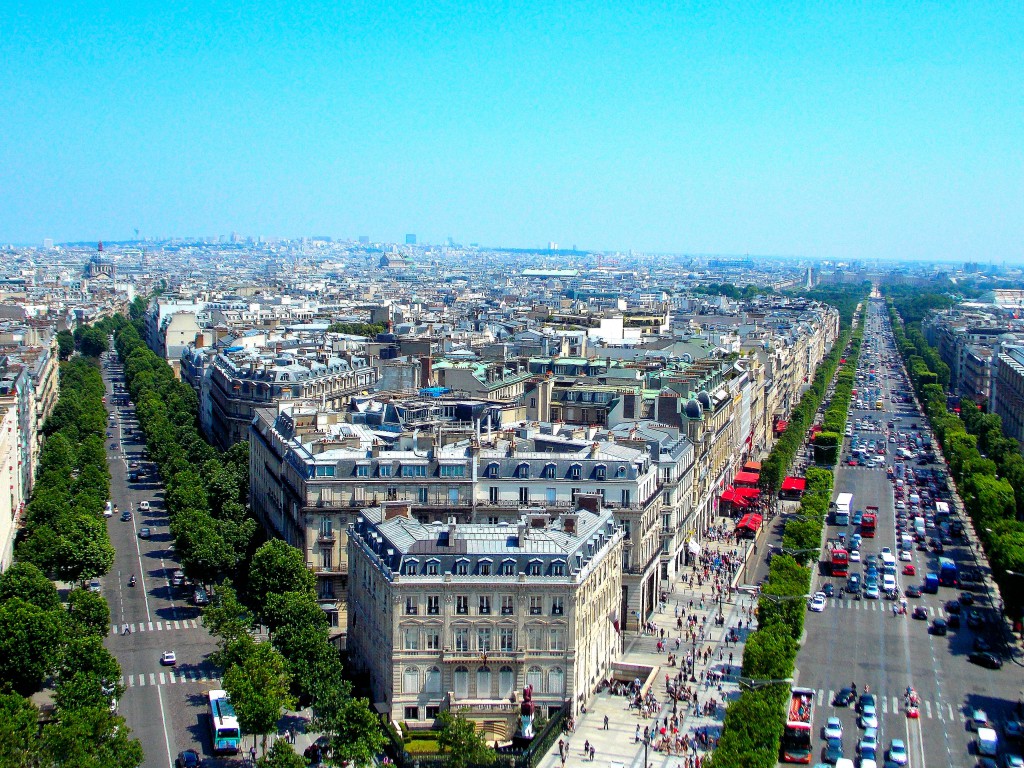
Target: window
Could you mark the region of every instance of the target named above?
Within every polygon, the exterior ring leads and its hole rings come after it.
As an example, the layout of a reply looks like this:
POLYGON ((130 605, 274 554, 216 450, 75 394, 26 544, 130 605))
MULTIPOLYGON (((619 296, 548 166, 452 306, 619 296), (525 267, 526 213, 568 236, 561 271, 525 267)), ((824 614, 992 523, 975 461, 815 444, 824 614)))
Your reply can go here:
POLYGON ((488 595, 481 595, 479 598, 479 613, 482 615, 488 615, 491 613, 490 596, 488 595))
POLYGON ((315 471, 315 475, 318 477, 334 477, 335 475, 336 466, 332 465, 328 466, 317 465, 315 471))
POLYGON ((477 627, 477 650, 481 652, 487 652, 491 650, 492 632, 491 627, 477 627))
POLYGON ((440 468, 440 477, 465 477, 465 467, 462 465, 442 465, 440 468))
POLYGON ((427 650, 440 650, 440 635, 436 630, 428 629, 425 632, 425 646, 427 650))
POLYGON ((378 468, 380 477, 391 477, 391 466, 387 464, 381 464, 378 468))
POLYGON ((454 564, 453 571, 454 575, 468 575, 468 568, 469 564, 468 560, 460 559, 454 564))
POLYGON ((555 561, 551 566, 551 576, 565 576, 565 562, 555 561))
POLYGON ((487 516, 487 525, 498 525, 500 521, 498 516, 487 516))
POLYGON ((527 672, 527 685, 532 686, 535 696, 543 690, 543 672, 539 666, 531 666, 527 672))
POLYGON ((529 611, 530 615, 540 615, 542 612, 542 598, 538 595, 530 595, 530 604, 529 611))
POLYGON ((477 669, 477 690, 476 694, 478 698, 486 699, 491 697, 491 672, 488 667, 484 666, 477 669))
POLYGON ((542 650, 541 635, 541 630, 535 627, 527 628, 527 644, 528 650, 535 651, 542 650))
POLYGON ((499 651, 509 653, 515 651, 515 630, 511 627, 503 627, 499 629, 499 651))
POLYGON ((631 491, 628 489, 621 489, 621 502, 622 506, 626 507, 631 504, 631 491))
POLYGON ((404 632, 405 646, 405 650, 410 650, 414 651, 419 650, 419 629, 406 629, 404 632))
POLYGON ((356 468, 356 477, 369 477, 369 465, 358 465, 356 468))
POLYGON ((529 478, 530 474, 530 465, 527 463, 522 463, 517 466, 515 476, 522 479, 529 478))
POLYGON ((663 514, 662 523, 662 527, 663 531, 667 531, 671 530, 671 514, 670 513, 666 514, 663 514))
POLYGON ((570 468, 570 479, 580 479, 582 475, 582 466, 579 464, 573 464, 570 468))
POLYGON ((424 487, 417 489, 417 499, 419 503, 424 504, 428 502, 428 489, 424 487))
POLYGON ((456 698, 460 698, 464 699, 469 697, 469 672, 467 668, 459 666, 454 670, 454 691, 456 698))
POLYGON ((672 505, 672 491, 666 491, 663 495, 663 504, 667 506, 672 505))
POLYGON ((553 651, 565 651, 565 643, 563 631, 559 628, 551 628, 549 632, 550 643, 549 644, 549 649, 553 651))
POLYGON ((419 708, 416 706, 411 706, 411 705, 404 708, 406 720, 419 720, 419 708))
POLYGON ((625 466, 618 466, 616 470, 616 478, 622 479, 626 477, 626 473, 627 471, 625 466))
POLYGON ((329 571, 333 570, 333 549, 320 549, 322 570, 329 571))
POLYGON ((415 598, 411 597, 407 597, 405 604, 405 611, 406 615, 416 615, 418 612, 418 607, 415 598))
POLYGON ((401 477, 426 477, 426 465, 417 465, 403 464, 401 467, 401 477))
POLYGON ((431 595, 427 597, 427 615, 439 615, 440 612, 439 607, 439 596, 435 595, 431 595))
POLYGON ((456 598, 456 614, 468 614, 468 596, 464 595, 458 595, 456 598))
POLYGON ((552 607, 551 611, 552 615, 564 615, 564 605, 562 597, 553 597, 552 600, 552 607))
MULTIPOLYGON (((431 694, 441 693, 441 670, 437 667, 433 667, 426 673, 426 679, 425 692, 431 694)), ((428 717, 430 717, 428 708, 428 717)))
POLYGON ((456 651, 463 652, 469 652, 469 641, 468 628, 464 627, 457 627, 453 629, 454 647, 456 651))
POLYGON ((485 477, 492 478, 498 478, 500 469, 498 463, 489 463, 484 473, 485 477))
POLYGON ((607 469, 605 465, 600 464, 595 466, 594 471, 595 478, 598 480, 602 480, 606 479, 607 469))
POLYGON ((426 719, 431 721, 435 720, 439 717, 440 711, 440 707, 435 705, 431 706, 427 706, 425 709, 426 713, 426 719))
POLYGON ((502 563, 501 567, 501 571, 502 575, 515 575, 516 569, 516 564, 514 560, 507 560, 502 563))
POLYGON ((426 565, 426 571, 427 575, 432 575, 434 576, 439 575, 439 560, 429 560, 426 565))
POLYGON ((529 504, 529 487, 519 487, 519 502, 522 504, 529 504))
POLYGON ((511 696, 515 685, 515 675, 513 669, 509 665, 501 668, 499 675, 499 685, 498 696, 501 698, 507 698, 511 696))
POLYGON ((555 667, 549 671, 548 678, 548 693, 553 694, 560 694, 564 693, 565 677, 563 670, 559 667, 555 667))
POLYGON ((543 470, 542 477, 549 479, 555 478, 556 474, 556 465, 552 463, 547 463, 543 470))
POLYGON ((405 669, 403 676, 403 693, 419 693, 420 689, 420 677, 418 668, 414 667, 409 667, 405 669))
POLYGON ((402 572, 405 575, 416 575, 418 568, 418 561, 414 560, 405 561, 402 572))
POLYGON ((631 521, 627 520, 623 520, 621 524, 622 526, 624 537, 628 541, 631 537, 631 521))
POLYGON ((491 566, 492 564, 490 560, 481 560, 478 564, 478 575, 491 575, 491 566))
POLYGON ((534 560, 529 562, 528 569, 528 575, 537 576, 541 576, 542 563, 538 560, 534 560))
POLYGON ((536 408, 537 399, 535 397, 531 397, 530 400, 530 407, 532 408, 536 408))
POLYGON ((512 595, 503 595, 501 598, 501 615, 512 615, 514 612, 514 600, 512 595))
POLYGON ((499 501, 499 487, 490 486, 489 489, 489 502, 492 504, 497 504, 499 501))

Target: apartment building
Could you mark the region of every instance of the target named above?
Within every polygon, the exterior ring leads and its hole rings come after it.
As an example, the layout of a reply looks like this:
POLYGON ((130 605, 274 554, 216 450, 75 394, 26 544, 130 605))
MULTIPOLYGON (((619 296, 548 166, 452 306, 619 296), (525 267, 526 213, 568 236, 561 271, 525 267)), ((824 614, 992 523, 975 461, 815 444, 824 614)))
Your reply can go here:
POLYGON ((521 513, 513 523, 418 522, 407 503, 364 509, 348 530, 348 557, 351 569, 348 593, 348 649, 351 669, 368 674, 376 709, 415 728, 431 726, 442 711, 460 711, 473 721, 488 740, 510 740, 520 725, 518 700, 528 686, 538 711, 549 716, 564 708, 575 715, 621 653, 619 614, 623 537, 610 510, 599 507, 599 497, 586 497, 587 506, 565 508, 553 520, 547 513, 521 513))
POLYGON ((990 410, 1001 417, 1004 434, 1017 440, 1024 450, 1024 346, 1014 345, 1004 345, 996 357, 994 393, 990 410))

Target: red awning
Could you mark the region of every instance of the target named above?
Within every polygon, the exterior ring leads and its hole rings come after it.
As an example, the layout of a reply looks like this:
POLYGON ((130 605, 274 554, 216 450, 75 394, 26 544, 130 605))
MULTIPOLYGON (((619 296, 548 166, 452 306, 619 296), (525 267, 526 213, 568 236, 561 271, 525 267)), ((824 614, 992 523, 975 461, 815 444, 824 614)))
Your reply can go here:
POLYGON ((806 490, 806 479, 797 477, 787 476, 784 480, 781 489, 783 491, 798 491, 802 492, 806 490))
POLYGON ((747 500, 742 496, 737 493, 737 489, 729 488, 720 495, 721 501, 731 503, 742 507, 748 504, 747 500))
POLYGON ((759 481, 759 473, 742 471, 737 473, 734 479, 734 483, 737 484, 756 485, 759 481))
POLYGON ((737 496, 747 499, 758 498, 761 492, 760 489, 756 488, 741 487, 734 489, 737 496))
POLYGON ((763 519, 761 515, 754 513, 746 513, 740 520, 737 525, 738 528, 744 528, 750 530, 756 530, 760 528, 763 519))
POLYGON ((743 470, 747 471, 760 473, 762 466, 760 462, 752 461, 747 461, 743 466, 743 470))

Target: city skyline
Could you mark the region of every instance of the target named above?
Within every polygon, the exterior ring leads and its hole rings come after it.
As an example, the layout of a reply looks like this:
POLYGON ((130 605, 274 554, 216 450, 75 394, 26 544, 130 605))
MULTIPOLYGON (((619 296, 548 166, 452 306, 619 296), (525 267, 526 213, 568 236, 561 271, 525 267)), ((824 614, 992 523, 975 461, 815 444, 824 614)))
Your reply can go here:
POLYGON ((287 238, 319 233, 397 243, 414 231, 422 242, 460 241, 529 248, 553 242, 586 250, 674 253, 788 254, 807 258, 1020 261, 1024 219, 1018 102, 1024 81, 1016 40, 1024 27, 1022 8, 1006 4, 822 9, 799 3, 765 9, 568 8, 393 4, 387 8, 239 6, 108 9, 88 1, 72 8, 36 6, 5 14, 0 100, 5 115, 0 242, 93 240, 237 231, 287 238))

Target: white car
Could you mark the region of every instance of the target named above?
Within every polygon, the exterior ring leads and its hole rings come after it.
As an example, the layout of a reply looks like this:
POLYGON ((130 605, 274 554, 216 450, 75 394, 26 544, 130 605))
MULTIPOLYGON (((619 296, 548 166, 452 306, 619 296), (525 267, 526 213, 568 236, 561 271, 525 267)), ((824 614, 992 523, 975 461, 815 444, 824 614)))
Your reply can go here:
POLYGON ((848 557, 850 562, 860 562, 861 560, 860 553, 858 549, 854 549, 848 552, 848 557))
POLYGON ((902 550, 899 555, 899 560, 901 561, 908 562, 912 560, 912 556, 910 550, 902 550))
POLYGON ((908 764, 908 754, 904 741, 899 739, 893 739, 890 746, 888 754, 888 759, 897 765, 903 766, 908 764))
POLYGON ((140 501, 138 507, 139 511, 150 511, 150 505, 148 501, 140 501))
POLYGON ((842 739, 843 735, 843 728, 841 720, 837 717, 829 717, 826 723, 824 731, 824 736, 825 740, 832 738, 842 739))
MULTIPOLYGON (((857 746, 857 752, 860 753, 866 748, 878 750, 878 740, 877 725, 867 725, 863 735, 857 746)), ((863 720, 866 711, 870 709, 874 718, 875 709, 874 705, 867 705, 862 711, 861 716, 863 720)))
POLYGON ((810 611, 821 612, 824 610, 826 603, 826 598, 824 593, 819 592, 814 595, 809 604, 810 611))

